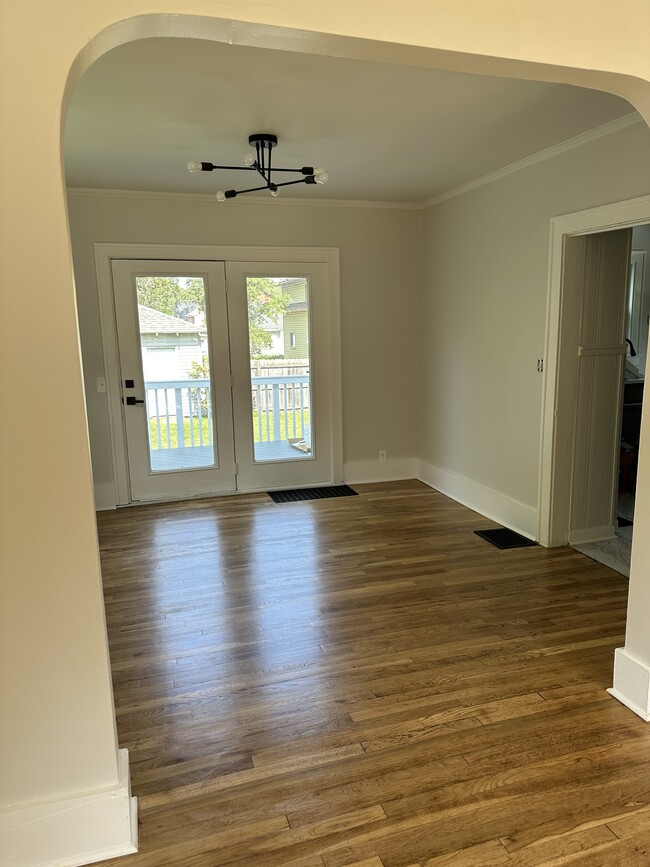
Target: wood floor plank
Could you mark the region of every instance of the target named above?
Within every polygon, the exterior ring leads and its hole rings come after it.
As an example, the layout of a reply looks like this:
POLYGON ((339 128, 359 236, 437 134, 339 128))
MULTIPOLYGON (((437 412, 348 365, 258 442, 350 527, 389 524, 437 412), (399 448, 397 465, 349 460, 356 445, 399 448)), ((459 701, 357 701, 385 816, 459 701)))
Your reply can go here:
POLYGON ((609 696, 614 648, 623 642, 627 580, 569 548, 497 550, 472 533, 493 524, 419 482, 356 485, 359 497, 276 505, 264 494, 150 505, 97 514, 120 745, 129 748, 133 793, 139 798, 141 851, 105 864, 129 867, 289 867, 590 867, 650 865, 650 733, 645 724, 609 696))
POLYGON ((497 839, 463 849, 459 851, 446 854, 432 858, 418 864, 409 865, 409 867, 480 867, 512 867, 512 859, 502 844, 497 839))
POLYGON ((650 832, 650 807, 640 809, 640 810, 617 820, 608 822, 608 827, 617 838, 624 839, 639 834, 644 834, 650 832))
POLYGON ((358 861, 343 866, 345 867, 384 867, 383 863, 378 856, 373 856, 372 858, 366 859, 362 862, 358 861))
POLYGON ((514 867, 540 867, 551 864, 570 864, 573 858, 580 857, 585 853, 589 852, 592 858, 600 857, 600 853, 611 848, 617 838, 609 829, 607 825, 598 826, 553 837, 547 840, 537 841, 529 846, 512 854, 510 864, 514 867))

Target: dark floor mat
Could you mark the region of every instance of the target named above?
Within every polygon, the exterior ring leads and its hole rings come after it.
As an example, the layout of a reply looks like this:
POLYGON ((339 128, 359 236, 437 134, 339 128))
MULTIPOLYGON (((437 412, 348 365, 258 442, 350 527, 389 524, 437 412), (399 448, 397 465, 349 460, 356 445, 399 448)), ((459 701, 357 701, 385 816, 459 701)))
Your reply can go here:
POLYGON ((507 528, 497 528, 499 529, 478 530, 474 533, 499 548, 504 549, 535 546, 537 543, 507 528))
POLYGON ((270 497, 277 503, 281 503, 320 499, 351 496, 357 495, 356 491, 346 485, 341 486, 310 488, 279 491, 268 492, 270 497))

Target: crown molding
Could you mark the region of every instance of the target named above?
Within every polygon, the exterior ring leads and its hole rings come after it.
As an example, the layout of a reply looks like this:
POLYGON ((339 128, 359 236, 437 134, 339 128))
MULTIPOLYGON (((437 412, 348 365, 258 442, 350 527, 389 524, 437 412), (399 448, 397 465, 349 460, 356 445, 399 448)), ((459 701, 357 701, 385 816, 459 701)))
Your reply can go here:
MULTIPOLYGON (((416 210, 422 210, 422 203, 326 199, 319 200, 294 198, 290 199, 284 199, 256 196, 245 196, 247 197, 220 204, 224 207, 230 208, 242 205, 247 206, 252 204, 278 207, 287 206, 349 208, 416 210)), ((69 197, 109 197, 181 201, 197 203, 203 201, 212 205, 218 205, 213 194, 197 193, 185 193, 125 190, 97 188, 79 188, 71 187, 66 189, 69 197)))
MULTIPOLYGON (((622 117, 535 153, 525 158, 420 202, 401 202, 325 199, 275 198, 256 196, 247 196, 222 204, 230 208, 239 206, 260 205, 279 207, 311 207, 422 210, 508 176, 566 152, 645 121, 636 111, 622 117)), ((214 194, 203 193, 186 193, 71 187, 66 190, 69 196, 86 197, 111 197, 196 202, 216 203, 214 194)))
POLYGON ((476 178, 466 183, 422 202, 420 207, 427 208, 503 178, 541 162, 552 158, 570 150, 581 147, 591 142, 607 136, 642 122, 643 118, 636 111, 622 117, 535 153, 523 159, 510 164, 495 171, 476 178))

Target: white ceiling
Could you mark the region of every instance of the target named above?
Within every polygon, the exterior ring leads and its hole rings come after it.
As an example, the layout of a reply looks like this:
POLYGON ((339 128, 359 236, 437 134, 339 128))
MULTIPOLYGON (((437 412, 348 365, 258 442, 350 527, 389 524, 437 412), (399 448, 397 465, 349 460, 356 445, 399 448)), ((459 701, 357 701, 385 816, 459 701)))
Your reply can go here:
POLYGON ((607 94, 574 87, 228 45, 205 41, 157 38, 130 43, 107 53, 89 69, 73 94, 66 127, 65 154, 68 186, 191 193, 206 193, 252 185, 245 173, 188 174, 187 160, 240 165, 248 152, 248 134, 269 131, 280 137, 273 159, 278 166, 324 165, 332 178, 326 188, 301 185, 282 191, 283 196, 419 203, 631 112, 628 102, 607 94))

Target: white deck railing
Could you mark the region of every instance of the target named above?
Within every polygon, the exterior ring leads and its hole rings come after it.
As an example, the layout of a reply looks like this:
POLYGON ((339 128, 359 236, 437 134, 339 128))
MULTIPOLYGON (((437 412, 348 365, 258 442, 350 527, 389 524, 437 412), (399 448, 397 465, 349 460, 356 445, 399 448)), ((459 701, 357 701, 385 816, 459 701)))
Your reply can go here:
POLYGON ((304 419, 304 411, 309 409, 309 375, 295 375, 293 376, 271 376, 251 377, 253 419, 255 423, 255 409, 257 413, 255 439, 259 442, 276 442, 291 437, 298 438, 303 435, 304 419), (284 426, 284 437, 281 433, 284 426))
MULTIPOLYGON (((149 420, 157 434, 157 445, 151 447, 158 449, 188 448, 212 445, 213 434, 211 388, 209 379, 189 379, 185 380, 158 380, 145 382, 146 406, 149 420), (172 444, 172 424, 176 427, 176 445, 172 444), (186 429, 185 420, 190 421, 186 429)), ((310 375, 289 375, 285 376, 251 376, 254 439, 259 442, 276 442, 303 436, 305 415, 310 405, 310 375)))

